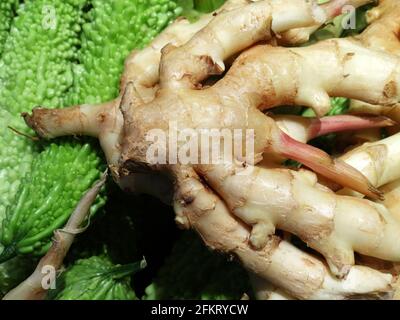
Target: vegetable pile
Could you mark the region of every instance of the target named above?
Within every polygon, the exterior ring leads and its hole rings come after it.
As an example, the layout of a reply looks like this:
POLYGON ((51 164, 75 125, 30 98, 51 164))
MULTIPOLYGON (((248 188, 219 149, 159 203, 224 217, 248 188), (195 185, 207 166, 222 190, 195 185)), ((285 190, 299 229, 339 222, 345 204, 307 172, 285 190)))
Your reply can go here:
POLYGON ((398 204, 400 173, 400 55, 400 3, 396 0, 334 0, 317 2, 302 0, 273 1, 269 0, 186 1, 174 0, 13 0, 0 4, 0 151, 0 294, 6 299, 128 300, 137 299, 396 299, 400 293, 398 286, 400 254, 400 210, 398 204), (47 288, 42 285, 43 268, 50 266, 56 271, 47 288), (205 143, 202 133, 225 132, 205 143), (344 15, 342 8, 352 6, 356 11, 344 15), (229 141, 234 148, 223 149, 229 141))

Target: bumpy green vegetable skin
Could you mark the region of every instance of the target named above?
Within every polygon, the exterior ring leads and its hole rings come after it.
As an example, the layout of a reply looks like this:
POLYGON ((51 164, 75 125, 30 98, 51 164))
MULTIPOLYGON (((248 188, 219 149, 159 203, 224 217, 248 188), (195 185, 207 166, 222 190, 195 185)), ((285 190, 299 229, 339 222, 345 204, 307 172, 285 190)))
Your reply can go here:
POLYGON ((10 205, 14 198, 20 184, 21 176, 29 170, 36 150, 35 145, 28 139, 13 132, 8 126, 21 130, 22 124, 19 118, 17 118, 6 110, 0 109, 0 193, 0 223, 5 218, 6 207, 10 205))
MULTIPOLYGON (((43 152, 35 158, 32 167, 32 174, 28 175, 22 182, 18 192, 17 201, 7 208, 6 218, 4 219, 0 237, 1 243, 5 248, 4 254, 0 255, 0 260, 14 253, 23 254, 29 253, 40 254, 46 252, 51 243, 51 239, 54 230, 63 226, 85 191, 99 178, 101 170, 101 162, 94 151, 92 146, 88 142, 78 149, 75 143, 66 143, 60 145, 52 144, 43 152)), ((98 201, 91 209, 92 212, 96 211, 98 206, 103 205, 102 201, 98 201)))
POLYGON ((248 277, 245 271, 234 261, 227 261, 225 256, 220 255, 207 249, 197 235, 187 232, 176 243, 170 255, 165 262, 154 282, 146 289, 145 300, 163 299, 194 299, 213 300, 240 299, 244 293, 250 293, 250 286, 248 277))
POLYGON ((50 290, 49 295, 49 299, 60 300, 132 300, 136 299, 135 293, 130 286, 130 275, 137 271, 141 268, 139 263, 135 263, 127 265, 115 265, 105 256, 95 256, 90 258, 79 260, 59 277, 56 282, 56 288, 54 291, 50 290))
POLYGON ((1 62, 0 75, 0 106, 15 115, 21 112, 26 112, 38 105, 43 105, 55 107, 61 106, 63 97, 72 85, 73 81, 72 65, 76 61, 79 42, 79 34, 83 21, 81 8, 85 0, 37 0, 33 1, 26 1, 24 5, 19 7, 18 16, 14 19, 11 31, 6 41, 1 62))
POLYGON ((18 15, 14 20, 11 31, 7 39, 0 63, 0 174, 1 181, 0 188, 0 222, 4 216, 5 208, 13 201, 21 179, 29 170, 36 148, 33 142, 12 132, 7 126, 11 126, 21 131, 28 132, 27 127, 20 116, 20 111, 29 111, 34 107, 40 104, 58 106, 66 92, 72 84, 72 64, 77 54, 76 46, 79 40, 79 26, 83 21, 81 15, 81 5, 72 6, 70 2, 61 0, 51 1, 38 0, 34 1, 26 1, 24 5, 19 8, 18 15), (45 29, 53 26, 49 18, 51 12, 56 16, 56 29, 45 29), (50 8, 54 9, 53 13, 50 8))
POLYGON ((82 103, 97 103, 109 100, 117 96, 119 87, 119 79, 123 69, 123 62, 133 48, 142 48, 173 20, 177 17, 181 10, 173 0, 114 0, 108 1, 92 0, 93 9, 89 13, 89 22, 83 26, 82 50, 79 55, 80 64, 75 71, 75 85, 68 97, 66 104, 70 105, 82 103))
MULTIPOLYGON (((16 201, 15 197, 20 186, 21 180, 30 170, 34 156, 38 154, 38 146, 33 141, 10 130, 9 126, 21 132, 29 132, 20 115, 20 111, 27 111, 38 104, 59 104, 64 94, 72 84, 72 65, 77 53, 77 44, 79 40, 79 24, 83 24, 81 8, 84 1, 79 0, 57 1, 28 0, 18 8, 20 1, 16 0, 1 0, 0 9, 0 159, 0 235, 2 222, 6 214, 6 208, 16 201), (18 9, 18 18, 12 19, 18 9), (52 20, 52 14, 55 14, 56 20, 52 20), (56 22, 55 29, 51 23, 56 22)), ((0 295, 4 294, 24 279, 34 268, 31 258, 18 257, 0 265, 0 295)), ((0 252, 4 251, 0 244, 0 252)))
POLYGON ((15 12, 15 8, 17 3, 17 0, 2 0, 0 3, 0 57, 3 50, 3 47, 8 35, 11 26, 11 22, 13 18, 15 12))

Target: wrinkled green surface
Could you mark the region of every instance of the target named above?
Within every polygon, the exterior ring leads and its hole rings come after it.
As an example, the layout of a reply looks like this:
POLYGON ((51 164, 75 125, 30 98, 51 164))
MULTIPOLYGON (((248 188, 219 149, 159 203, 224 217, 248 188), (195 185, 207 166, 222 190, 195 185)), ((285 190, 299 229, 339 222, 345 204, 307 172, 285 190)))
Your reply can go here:
POLYGON ((166 260, 158 275, 154 281, 146 290, 146 296, 143 298, 147 300, 160 299, 202 299, 206 300, 219 299, 240 299, 244 293, 249 294, 250 290, 249 280, 247 274, 242 267, 233 261, 228 261, 226 256, 213 252, 206 248, 203 242, 194 234, 190 232, 186 232, 176 243, 170 255, 166 260))
POLYGON ((3 49, 4 44, 8 36, 11 25, 11 23, 15 13, 15 9, 17 2, 17 0, 1 0, 0 5, 0 56, 1 56, 3 49))
POLYGON ((74 87, 69 94, 65 104, 70 105, 82 103, 97 103, 109 100, 118 95, 120 77, 123 69, 124 61, 133 48, 142 48, 173 20, 182 11, 173 0, 140 0, 136 1, 126 0, 113 0, 109 1, 99 0, 92 0, 93 7, 88 16, 88 21, 83 27, 82 48, 79 54, 80 65, 76 66, 74 87))
POLYGON ((94 256, 87 259, 79 260, 62 274, 56 281, 56 290, 49 290, 49 298, 56 300, 132 300, 136 299, 135 293, 130 286, 130 275, 134 273, 140 269, 140 263, 136 263, 128 265, 115 265, 105 256, 94 256))
MULTIPOLYGON (((20 254, 32 253, 43 254, 51 243, 51 239, 54 230, 63 226, 81 198, 83 193, 98 179, 101 171, 100 166, 100 161, 91 145, 87 143, 79 148, 73 143, 65 142, 61 145, 51 144, 38 156, 34 160, 31 173, 24 179, 19 189, 17 200, 7 208, 6 216, 4 220, 0 237, 2 245, 7 248, 15 249, 20 254)), ((98 202, 96 206, 91 207, 93 213, 102 202, 98 202)))

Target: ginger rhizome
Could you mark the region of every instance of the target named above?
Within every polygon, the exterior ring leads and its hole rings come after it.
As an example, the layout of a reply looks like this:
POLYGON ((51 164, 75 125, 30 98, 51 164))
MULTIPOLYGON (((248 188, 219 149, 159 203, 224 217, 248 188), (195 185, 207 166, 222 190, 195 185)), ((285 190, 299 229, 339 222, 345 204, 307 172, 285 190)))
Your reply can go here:
MULTIPOLYGON (((237 256, 249 271, 293 297, 304 299, 367 297, 392 297, 396 277, 369 267, 355 265, 354 252, 389 261, 400 261, 400 250, 392 244, 400 241, 400 222, 383 204, 372 201, 384 199, 379 187, 400 178, 394 174, 373 179, 367 170, 360 170, 359 158, 373 147, 365 145, 340 158, 334 158, 305 142, 313 137, 332 132, 394 125, 393 121, 383 117, 341 116, 336 118, 320 118, 330 110, 330 97, 341 96, 388 108, 400 103, 400 57, 389 50, 371 47, 364 37, 325 40, 306 47, 280 47, 271 45, 275 40, 295 43, 306 40, 313 31, 339 13, 341 6, 348 4, 361 5, 371 1, 334 0, 320 7, 311 1, 299 0, 276 1, 272 0, 249 1, 230 0, 216 13, 203 17, 192 25, 182 18, 170 26, 146 48, 129 56, 121 80, 120 96, 115 100, 98 105, 82 105, 53 110, 41 108, 34 109, 32 115, 24 114, 27 124, 43 138, 82 134, 98 137, 114 178, 123 189, 153 194, 165 201, 172 199, 178 225, 195 229, 209 247, 237 256), (171 123, 176 123, 178 131, 188 130, 199 133, 203 130, 253 130, 254 152, 244 151, 230 163, 213 164, 172 162, 154 163, 148 159, 148 151, 151 146, 147 133, 157 130, 168 133, 171 123), (320 119, 296 120, 270 117, 265 111, 279 105, 297 105, 311 107, 320 119), (275 235, 275 228, 292 233, 323 256, 328 264, 275 235), (319 182, 317 174, 369 198, 338 194, 319 182), (277 166, 276 159, 294 159, 311 169, 296 171, 277 166)), ((371 157, 371 166, 379 166, 385 172, 396 166, 397 135, 379 144, 385 149, 385 156, 371 157)), ((196 154, 212 151, 210 146, 199 145, 196 154)), ((393 1, 385 0, 379 5, 385 7, 393 1)), ((160 153, 168 153, 168 144, 160 153)))

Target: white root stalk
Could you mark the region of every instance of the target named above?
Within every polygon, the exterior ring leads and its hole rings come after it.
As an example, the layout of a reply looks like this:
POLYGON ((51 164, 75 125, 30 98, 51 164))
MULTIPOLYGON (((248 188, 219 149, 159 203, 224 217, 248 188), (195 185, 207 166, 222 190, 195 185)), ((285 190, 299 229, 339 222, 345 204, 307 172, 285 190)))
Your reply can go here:
MULTIPOLYGON (((40 260, 34 272, 25 280, 19 285, 8 293, 2 300, 40 300, 45 299, 49 286, 50 288, 51 283, 44 283, 46 273, 50 268, 56 272, 61 268, 63 261, 77 234, 82 232, 85 229, 80 229, 81 225, 85 220, 89 214, 91 205, 95 200, 106 180, 106 174, 103 174, 103 177, 83 196, 63 229, 55 231, 52 245, 45 256, 40 260)), ((53 281, 57 279, 49 279, 53 281)))

